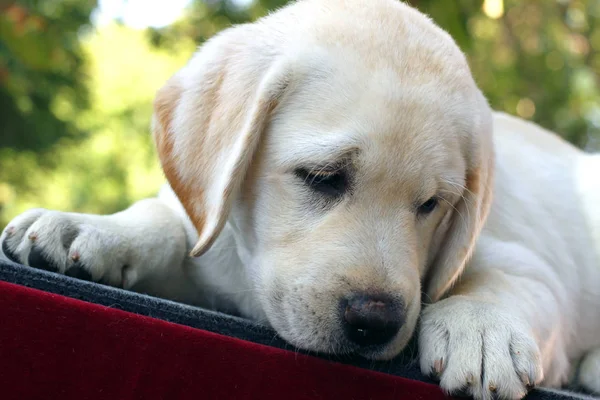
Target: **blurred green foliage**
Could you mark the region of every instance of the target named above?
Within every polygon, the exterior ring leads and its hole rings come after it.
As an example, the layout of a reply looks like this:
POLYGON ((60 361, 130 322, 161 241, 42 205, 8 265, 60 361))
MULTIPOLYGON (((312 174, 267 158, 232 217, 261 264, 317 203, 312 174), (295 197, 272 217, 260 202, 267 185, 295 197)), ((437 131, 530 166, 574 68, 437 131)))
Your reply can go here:
MULTIPOLYGON (((179 21, 160 29, 135 30, 118 23, 96 26, 90 22, 90 15, 97 5, 95 0, 0 0, 0 227, 21 211, 33 207, 101 213, 114 212, 143 197, 153 195, 163 180, 149 133, 153 94, 170 75, 183 65, 198 44, 231 24, 251 21, 286 3, 282 0, 256 0, 242 7, 232 0, 194 0, 179 21)), ((600 150, 600 89, 597 84, 600 68, 600 0, 409 0, 411 4, 428 14, 453 36, 470 60, 474 76, 494 108, 529 119, 557 132, 577 146, 590 150, 600 150)))
POLYGON ((76 132, 66 120, 68 116, 53 108, 54 99, 59 95, 69 103, 70 112, 79 111, 88 105, 83 70, 84 59, 81 49, 78 32, 96 5, 94 0, 43 1, 23 1, 18 4, 5 4, 0 6, 0 116, 2 132, 2 147, 11 147, 17 150, 29 149, 42 151, 46 150, 62 137, 73 136, 76 132))

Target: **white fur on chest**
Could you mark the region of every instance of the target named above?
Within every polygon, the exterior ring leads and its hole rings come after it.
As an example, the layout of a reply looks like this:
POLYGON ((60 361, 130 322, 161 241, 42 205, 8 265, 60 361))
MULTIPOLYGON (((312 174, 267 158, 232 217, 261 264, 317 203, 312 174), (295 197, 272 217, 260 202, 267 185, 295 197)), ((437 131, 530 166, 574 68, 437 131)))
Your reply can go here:
MULTIPOLYGON (((247 271, 238 254, 233 229, 227 224, 210 250, 199 258, 187 257, 183 266, 189 279, 193 280, 195 293, 190 293, 187 297, 196 299, 196 304, 212 309, 233 313, 256 320, 267 320, 258 301, 258 296, 247 275, 247 271)), ((196 244, 199 236, 181 204, 169 186, 165 185, 160 191, 159 196, 168 206, 175 210, 184 222, 188 251, 196 244)))

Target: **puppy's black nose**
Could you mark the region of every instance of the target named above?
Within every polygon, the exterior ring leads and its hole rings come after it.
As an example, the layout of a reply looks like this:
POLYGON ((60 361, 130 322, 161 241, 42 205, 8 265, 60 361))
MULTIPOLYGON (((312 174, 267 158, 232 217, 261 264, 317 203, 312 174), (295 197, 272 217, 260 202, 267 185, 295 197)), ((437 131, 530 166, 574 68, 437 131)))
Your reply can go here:
POLYGON ((398 332, 404 321, 404 316, 402 304, 398 301, 388 296, 378 295, 356 295, 342 301, 344 326, 347 338, 352 342, 362 347, 374 345, 382 345, 392 340, 398 332))

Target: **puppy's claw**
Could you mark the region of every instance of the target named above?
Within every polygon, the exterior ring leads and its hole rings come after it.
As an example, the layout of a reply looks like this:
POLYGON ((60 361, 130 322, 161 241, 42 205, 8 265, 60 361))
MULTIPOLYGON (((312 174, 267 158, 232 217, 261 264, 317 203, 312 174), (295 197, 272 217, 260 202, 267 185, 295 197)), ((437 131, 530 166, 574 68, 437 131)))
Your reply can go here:
POLYGON ((469 387, 473 386, 474 382, 475 384, 475 379, 473 375, 474 374, 469 374, 466 381, 466 385, 469 387))
POLYGON ((442 374, 444 367, 444 361, 442 357, 434 362, 433 371, 435 375, 439 376, 442 374))
POLYGON ((80 259, 80 255, 79 252, 75 251, 71 254, 71 256, 70 257, 72 261, 76 263, 80 259))
POLYGON ((522 373, 521 375, 520 373, 520 378, 523 383, 526 387, 528 387, 532 385, 530 379, 528 375, 524 373, 522 373))

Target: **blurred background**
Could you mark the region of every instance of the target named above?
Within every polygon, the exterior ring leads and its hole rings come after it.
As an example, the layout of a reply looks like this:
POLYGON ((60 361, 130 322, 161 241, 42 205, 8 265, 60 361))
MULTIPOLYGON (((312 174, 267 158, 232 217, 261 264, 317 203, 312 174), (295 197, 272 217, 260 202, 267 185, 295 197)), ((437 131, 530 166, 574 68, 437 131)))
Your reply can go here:
MULTIPOLYGON (((153 97, 156 91, 188 58, 197 46, 216 32, 232 24, 253 20, 286 3, 279 0, 0 0, 0 229, 17 214, 31 207, 109 214, 126 207, 135 200, 155 194, 163 180, 149 131, 153 97)), ((600 150, 600 0, 409 0, 411 4, 428 14, 453 36, 470 60, 474 76, 494 107, 536 122, 557 132, 572 143, 588 151, 600 150)))

